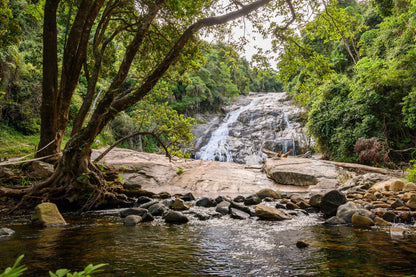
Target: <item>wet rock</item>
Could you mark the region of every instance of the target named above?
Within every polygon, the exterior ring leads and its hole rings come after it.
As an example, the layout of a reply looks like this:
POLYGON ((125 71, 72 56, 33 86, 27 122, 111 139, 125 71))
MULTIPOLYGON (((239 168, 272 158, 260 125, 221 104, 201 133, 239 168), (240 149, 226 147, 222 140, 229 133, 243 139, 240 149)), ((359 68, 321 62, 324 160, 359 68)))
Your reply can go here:
POLYGON ((230 203, 226 201, 222 201, 224 202, 219 203, 216 208, 216 212, 221 213, 219 214, 225 215, 229 213, 230 205, 230 203))
POLYGON ((53 203, 45 202, 47 203, 42 203, 36 206, 32 218, 32 224, 43 227, 50 227, 55 226, 66 225, 66 223, 64 219, 60 213, 56 205, 53 203))
POLYGON ((0 237, 6 236, 10 236, 11 235, 14 233, 15 233, 15 231, 11 229, 7 228, 0 228, 0 237))
POLYGON ((275 200, 275 199, 270 197, 267 197, 263 198, 263 201, 268 202, 274 202, 275 200))
POLYGON ((157 193, 157 197, 161 199, 167 199, 171 198, 171 194, 167 192, 162 192, 158 194, 157 193))
POLYGON ((414 210, 415 208, 416 210, 416 194, 413 194, 410 199, 406 202, 406 206, 414 210))
POLYGON ((33 171, 31 172, 30 176, 34 178, 38 178, 42 179, 47 178, 53 174, 54 172, 54 168, 52 164, 47 163, 39 161, 34 161, 31 166, 33 171))
POLYGON ((142 208, 147 209, 151 206, 160 202, 153 200, 152 201, 145 203, 139 206, 139 208, 142 208))
POLYGON ((315 194, 311 196, 309 200, 309 204, 313 207, 315 208, 319 208, 320 206, 321 200, 323 196, 322 194, 315 194))
POLYGON ((390 235, 391 239, 400 240, 405 238, 406 230, 400 227, 390 227, 389 230, 390 235))
POLYGON ((176 211, 169 211, 164 218, 164 219, 166 223, 175 224, 184 224, 188 222, 189 220, 187 217, 180 212, 176 211))
POLYGON ((286 206, 280 203, 277 203, 275 206, 275 208, 280 209, 286 209, 286 206))
POLYGON ((245 198, 244 196, 240 195, 236 197, 232 200, 235 202, 240 203, 244 202, 245 198))
POLYGON ((336 215, 337 211, 337 208, 341 205, 347 202, 346 198, 344 194, 337 190, 332 190, 327 193, 322 197, 320 205, 320 209, 324 214, 324 216, 328 217, 336 215))
POLYGON ((171 207, 174 201, 173 199, 166 199, 161 202, 161 203, 168 208, 172 208, 171 207))
POLYGON ((150 222, 154 220, 154 218, 150 213, 146 213, 142 218, 142 222, 150 222))
POLYGON ((392 210, 393 209, 397 209, 396 208, 404 206, 405 204, 401 199, 397 198, 391 205, 392 210))
POLYGON ((324 224, 329 225, 339 225, 346 224, 346 223, 343 219, 336 216, 333 216, 331 217, 324 222, 324 224))
POLYGON ((403 188, 403 191, 416 191, 416 184, 411 182, 410 182, 406 184, 405 184, 403 188))
POLYGON ((176 198, 172 204, 171 207, 171 209, 178 211, 188 210, 190 208, 184 201, 184 200, 177 198, 176 198))
POLYGON ((377 216, 374 218, 374 222, 376 226, 390 226, 393 225, 389 222, 377 216))
POLYGON ((393 212, 392 211, 389 211, 385 212, 383 216, 381 217, 385 220, 389 222, 390 222, 394 223, 397 219, 397 215, 393 212))
POLYGON ((250 214, 235 208, 230 208, 230 214, 231 218, 242 220, 247 219, 250 217, 250 214))
POLYGON ((374 226, 374 222, 371 218, 367 216, 363 216, 359 214, 355 213, 352 217, 352 225, 355 227, 359 227, 368 228, 372 226, 374 226))
POLYGON ((297 204, 302 201, 306 202, 306 200, 300 196, 295 194, 290 196, 290 200, 294 203, 297 204))
POLYGON ((147 210, 143 208, 129 208, 120 212, 120 217, 123 218, 124 218, 130 215, 136 215, 142 217, 147 213, 147 210))
POLYGON ((299 240, 299 241, 296 242, 296 247, 301 249, 304 248, 308 247, 309 245, 309 244, 299 240))
POLYGON ((291 217, 283 211, 278 209, 261 204, 260 204, 255 207, 255 212, 258 217, 263 220, 268 220, 279 221, 284 220, 291 219, 291 217))
POLYGON ((300 207, 300 208, 305 210, 306 209, 307 209, 311 207, 306 201, 305 199, 305 201, 301 201, 296 204, 300 207))
POLYGON ((153 216, 161 216, 163 215, 165 211, 165 207, 164 205, 159 203, 155 203, 148 208, 148 212, 153 216))
POLYGON ((224 201, 229 202, 230 200, 223 196, 218 196, 215 200, 216 203, 218 204, 224 201))
POLYGON ((286 205, 286 209, 291 210, 295 210, 300 208, 299 206, 292 202, 288 202, 286 205))
POLYGON ((237 203, 233 201, 231 202, 230 203, 230 208, 234 208, 242 211, 251 215, 252 216, 256 215, 255 214, 254 210, 253 210, 250 208, 239 203, 237 203))
POLYGON ((352 218, 354 214, 358 214, 360 215, 369 217, 371 214, 371 212, 362 208, 356 204, 352 202, 346 202, 348 203, 342 205, 338 207, 336 216, 339 218, 343 219, 345 222, 350 223, 352 222, 352 218))
POLYGON ((259 191, 256 194, 259 198, 264 199, 268 197, 275 199, 280 199, 282 198, 280 194, 275 191, 271 189, 263 189, 259 191))
POLYGON ((138 224, 138 223, 142 221, 142 218, 140 216, 136 215, 129 215, 123 219, 125 220, 123 221, 125 226, 134 226, 138 224))
POLYGON ((204 197, 200 199, 195 203, 196 206, 205 207, 214 207, 218 204, 217 203, 214 199, 206 197, 204 197))
POLYGON ((244 201, 244 204, 248 206, 255 205, 259 204, 261 202, 261 198, 256 195, 251 195, 247 197, 246 197, 244 201))
POLYGON ((195 198, 193 194, 191 193, 186 193, 186 194, 180 197, 180 199, 184 200, 185 201, 191 201, 195 200, 195 198))
POLYGON ((153 201, 153 199, 149 197, 145 196, 141 196, 137 198, 136 205, 139 206, 143 204, 147 203, 151 201, 153 201))

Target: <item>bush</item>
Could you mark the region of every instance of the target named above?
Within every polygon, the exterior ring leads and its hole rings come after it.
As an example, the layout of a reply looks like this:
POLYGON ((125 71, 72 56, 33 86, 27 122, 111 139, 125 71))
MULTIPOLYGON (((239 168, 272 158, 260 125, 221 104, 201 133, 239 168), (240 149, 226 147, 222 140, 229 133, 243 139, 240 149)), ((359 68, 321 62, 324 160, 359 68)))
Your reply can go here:
POLYGON ((411 162, 410 160, 410 165, 408 169, 406 170, 407 174, 406 175, 406 179, 410 182, 416 182, 416 160, 412 160, 411 162))

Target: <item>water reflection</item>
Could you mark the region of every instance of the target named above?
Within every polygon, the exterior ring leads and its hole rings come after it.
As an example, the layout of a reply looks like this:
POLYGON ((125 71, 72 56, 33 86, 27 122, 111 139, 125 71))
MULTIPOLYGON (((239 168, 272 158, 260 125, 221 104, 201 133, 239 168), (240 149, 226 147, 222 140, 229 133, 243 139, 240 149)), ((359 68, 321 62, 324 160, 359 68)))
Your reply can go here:
POLYGON ((10 265, 19 254, 26 253, 24 263, 30 268, 30 272, 24 276, 46 276, 49 269, 67 268, 79 270, 89 263, 108 263, 106 270, 101 276, 335 276, 361 276, 365 275, 386 276, 410 275, 416 273, 416 265, 413 261, 416 257, 416 239, 412 234, 399 240, 391 238, 389 232, 384 230, 363 230, 346 227, 326 227, 321 225, 319 219, 313 216, 300 216, 293 220, 282 222, 264 222, 253 219, 242 221, 227 219, 216 219, 203 222, 195 220, 184 226, 169 226, 160 221, 145 224, 135 227, 124 227, 118 217, 106 216, 98 216, 94 218, 73 218, 67 220, 73 224, 64 228, 34 229, 27 225, 8 225, 17 232, 9 238, 0 239, 0 269, 10 265), (295 245, 299 239, 311 244, 308 248, 298 249, 295 245))

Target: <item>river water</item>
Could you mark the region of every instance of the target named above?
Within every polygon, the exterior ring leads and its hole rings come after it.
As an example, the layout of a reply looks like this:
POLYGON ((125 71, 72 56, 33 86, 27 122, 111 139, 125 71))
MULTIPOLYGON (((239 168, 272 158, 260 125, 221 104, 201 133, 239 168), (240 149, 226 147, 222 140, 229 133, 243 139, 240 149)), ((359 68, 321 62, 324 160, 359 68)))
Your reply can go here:
POLYGON ((279 222, 268 222, 252 219, 240 221, 228 218, 212 219, 207 221, 191 220, 188 224, 179 226, 167 225, 161 219, 133 227, 125 227, 117 215, 97 213, 83 217, 66 215, 69 226, 57 228, 35 229, 29 225, 27 219, 1 220, 0 225, 9 227, 16 231, 12 236, 0 238, 0 269, 12 265, 17 256, 25 253, 24 263, 30 268, 24 276, 47 276, 48 269, 68 268, 74 270, 80 270, 88 264, 108 263, 104 272, 96 276, 399 276, 416 274, 416 239, 411 228, 406 228, 411 234, 406 236, 394 236, 392 231, 385 229, 362 230, 349 227, 325 227, 316 215, 301 215, 292 220, 279 222), (298 240, 310 243, 309 247, 299 250, 295 245, 298 240))

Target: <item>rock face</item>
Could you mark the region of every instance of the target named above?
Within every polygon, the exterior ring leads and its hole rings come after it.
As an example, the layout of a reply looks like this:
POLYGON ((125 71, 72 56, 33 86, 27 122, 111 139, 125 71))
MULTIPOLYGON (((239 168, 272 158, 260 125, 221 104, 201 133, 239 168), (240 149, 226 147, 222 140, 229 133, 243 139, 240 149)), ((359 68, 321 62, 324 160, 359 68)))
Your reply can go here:
POLYGON ((303 129, 303 124, 301 119, 304 112, 300 108, 292 105, 286 93, 254 93, 247 96, 241 96, 237 101, 227 108, 227 113, 224 118, 215 117, 209 122, 195 128, 194 133, 196 137, 195 142, 195 155, 196 159, 211 160, 232 161, 245 164, 260 164, 264 157, 262 151, 262 147, 276 152, 280 150, 286 152, 292 149, 295 155, 304 153, 308 145, 308 140, 304 134, 303 129))
POLYGON ((302 158, 293 158, 290 157, 277 160, 273 159, 266 159, 264 166, 265 170, 268 176, 279 184, 302 186, 308 186, 319 185, 324 188, 327 187, 335 187, 337 183, 338 172, 335 165, 330 164, 317 160, 302 158))
POLYGON ((332 190, 324 195, 321 200, 320 207, 321 211, 323 212, 326 217, 335 216, 337 212, 338 207, 343 204, 347 202, 346 197, 345 195, 337 190, 332 190))
POLYGON ((62 225, 66 225, 66 223, 64 219, 60 213, 56 205, 52 203, 41 203, 35 207, 34 213, 32 217, 32 223, 35 225, 43 227, 49 227, 62 225))
POLYGON ((256 216, 257 216, 261 219, 266 220, 270 220, 277 221, 284 220, 292 218, 291 217, 283 211, 278 209, 261 204, 260 204, 256 206, 255 210, 256 216))

